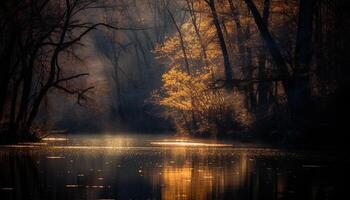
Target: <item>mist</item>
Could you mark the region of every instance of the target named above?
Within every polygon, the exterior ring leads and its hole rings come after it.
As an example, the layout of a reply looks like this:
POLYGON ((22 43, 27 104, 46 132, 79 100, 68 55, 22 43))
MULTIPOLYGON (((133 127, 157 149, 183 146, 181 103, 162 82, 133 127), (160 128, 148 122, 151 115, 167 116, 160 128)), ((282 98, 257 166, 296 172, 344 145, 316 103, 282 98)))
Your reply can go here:
MULTIPOLYGON (((88 77, 78 81, 81 85, 94 87, 93 91, 88 94, 90 99, 87 105, 79 105, 74 96, 59 95, 55 92, 50 93, 46 103, 51 105, 44 108, 38 117, 38 122, 51 129, 61 129, 71 132, 80 132, 93 133, 111 131, 119 131, 139 133, 158 133, 174 131, 169 121, 161 116, 161 107, 149 102, 152 92, 160 88, 162 76, 167 67, 157 61, 153 52, 155 45, 162 42, 166 37, 174 32, 174 28, 170 24, 165 10, 160 10, 162 0, 154 4, 147 1, 131 1, 111 1, 100 5, 101 7, 82 13, 80 17, 87 21, 96 22, 100 21, 129 30, 97 29, 81 41, 84 45, 79 48, 76 53, 81 61, 76 63, 81 71, 89 73, 88 77)), ((68 63, 67 68, 77 69, 72 64, 68 63)))

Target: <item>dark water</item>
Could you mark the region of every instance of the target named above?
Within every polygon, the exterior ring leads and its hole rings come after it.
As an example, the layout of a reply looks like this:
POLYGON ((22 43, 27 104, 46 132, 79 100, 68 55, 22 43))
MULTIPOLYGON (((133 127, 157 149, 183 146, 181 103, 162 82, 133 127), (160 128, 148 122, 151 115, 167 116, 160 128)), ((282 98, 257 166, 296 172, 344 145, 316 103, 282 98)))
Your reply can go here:
POLYGON ((268 200, 281 199, 293 199, 297 200, 308 199, 348 199, 344 195, 348 187, 349 161, 338 153, 329 151, 297 151, 258 147, 251 145, 216 145, 211 141, 180 141, 168 140, 163 143, 165 138, 155 137, 113 136, 76 136, 72 137, 47 140, 44 144, 23 144, 15 146, 0 147, 0 199, 97 199, 163 199, 167 200, 184 199, 236 199, 240 200, 251 199, 264 199, 268 200))

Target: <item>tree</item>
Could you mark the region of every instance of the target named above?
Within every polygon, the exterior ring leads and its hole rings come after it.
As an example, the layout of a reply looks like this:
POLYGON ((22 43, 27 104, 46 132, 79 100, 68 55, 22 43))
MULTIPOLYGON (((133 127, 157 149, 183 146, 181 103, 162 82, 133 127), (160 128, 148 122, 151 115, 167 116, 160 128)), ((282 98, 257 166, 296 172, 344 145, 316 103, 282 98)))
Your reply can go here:
POLYGON ((212 19, 216 29, 217 35, 221 49, 224 62, 225 76, 226 81, 225 86, 228 91, 232 91, 233 90, 233 86, 232 82, 233 78, 232 71, 232 67, 230 62, 229 57, 227 46, 223 35, 215 5, 215 0, 205 0, 209 7, 212 15, 212 19))
POLYGON ((7 116, 1 120, 2 125, 7 132, 14 137, 19 138, 31 137, 32 132, 30 130, 35 119, 38 113, 43 100, 49 92, 55 89, 77 97, 77 103, 81 104, 89 99, 87 92, 94 88, 90 86, 81 88, 74 85, 76 79, 90 75, 87 73, 68 73, 79 71, 77 70, 67 70, 63 63, 65 59, 77 60, 77 56, 75 52, 76 47, 79 47, 83 38, 91 31, 101 27, 116 29, 120 28, 104 23, 92 23, 81 17, 81 14, 97 7, 97 2, 93 0, 62 0, 58 1, 48 0, 37 0, 35 1, 6 1, 2 3, 1 8, 5 10, 1 17, 1 23, 3 27, 1 34, 5 45, 1 49, 1 81, 0 116, 7 116), (9 105, 10 109, 4 109, 9 105))

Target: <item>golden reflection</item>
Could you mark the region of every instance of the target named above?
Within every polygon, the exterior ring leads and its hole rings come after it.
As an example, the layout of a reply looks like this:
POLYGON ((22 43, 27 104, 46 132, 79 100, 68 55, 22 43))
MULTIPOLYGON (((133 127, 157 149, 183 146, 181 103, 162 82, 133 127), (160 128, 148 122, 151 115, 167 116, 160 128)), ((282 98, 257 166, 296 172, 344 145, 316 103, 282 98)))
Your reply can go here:
POLYGON ((42 138, 43 141, 67 141, 68 139, 67 138, 57 137, 45 137, 47 138, 42 138))
POLYGON ((80 186, 76 184, 68 184, 64 186, 67 188, 77 188, 80 186))
POLYGON ((184 166, 185 167, 180 168, 176 168, 168 167, 164 169, 163 174, 163 179, 165 187, 164 186, 162 192, 163 198, 164 200, 179 199, 187 199, 188 195, 189 193, 190 195, 190 183, 192 175, 192 169, 184 166))
POLYGON ((221 199, 228 188, 238 188, 246 182, 249 164, 246 154, 242 153, 235 161, 231 162, 222 163, 221 167, 215 167, 218 161, 209 149, 200 149, 196 152, 195 156, 189 151, 184 148, 175 148, 170 151, 163 163, 163 169, 161 173, 162 179, 162 200, 185 199, 183 200, 190 199, 202 200, 209 199, 221 199))
POLYGON ((228 144, 209 143, 194 142, 180 141, 179 141, 168 141, 164 142, 151 142, 152 145, 169 146, 175 146, 192 147, 232 147, 232 145, 228 144))
POLYGON ((50 159, 63 159, 66 157, 60 156, 48 156, 45 158, 50 159))

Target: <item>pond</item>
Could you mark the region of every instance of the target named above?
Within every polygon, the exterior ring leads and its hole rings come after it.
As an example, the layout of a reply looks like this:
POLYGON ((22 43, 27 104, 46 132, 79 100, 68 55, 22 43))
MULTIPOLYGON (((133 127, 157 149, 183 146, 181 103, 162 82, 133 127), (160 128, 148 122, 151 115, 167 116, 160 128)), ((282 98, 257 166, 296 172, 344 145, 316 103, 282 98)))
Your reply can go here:
POLYGON ((62 199, 67 200, 74 199, 162 199, 166 200, 185 199, 203 200, 208 199, 267 199, 271 200, 278 199, 345 199, 339 196, 345 194, 347 187, 349 159, 334 151, 328 150, 297 150, 273 148, 249 144, 232 144, 211 140, 199 140, 177 139, 169 136, 111 135, 88 135, 82 136, 49 136, 40 143, 26 143, 0 147, 0 199, 62 199))

